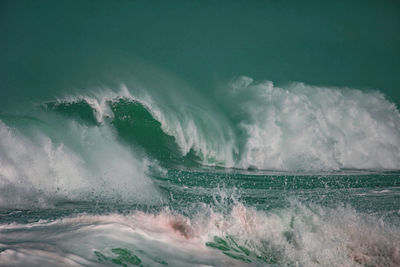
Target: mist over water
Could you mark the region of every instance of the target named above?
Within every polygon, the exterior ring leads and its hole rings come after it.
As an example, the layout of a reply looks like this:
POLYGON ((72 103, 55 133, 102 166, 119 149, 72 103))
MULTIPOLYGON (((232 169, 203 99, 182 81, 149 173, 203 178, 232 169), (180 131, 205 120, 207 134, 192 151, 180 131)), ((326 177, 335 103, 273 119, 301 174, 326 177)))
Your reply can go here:
POLYGON ((324 3, 315 0, 299 3, 284 1, 247 2, 237 1, 223 3, 175 1, 163 3, 148 1, 4 1, 0 3, 0 120, 0 266, 400 266, 400 154, 399 69, 399 5, 391 1, 357 1, 324 3))

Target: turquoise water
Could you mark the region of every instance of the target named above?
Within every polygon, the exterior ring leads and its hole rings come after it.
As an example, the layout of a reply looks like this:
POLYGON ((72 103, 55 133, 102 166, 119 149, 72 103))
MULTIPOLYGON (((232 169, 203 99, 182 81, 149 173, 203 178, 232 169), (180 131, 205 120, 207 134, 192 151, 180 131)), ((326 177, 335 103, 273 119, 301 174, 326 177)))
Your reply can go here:
POLYGON ((185 1, 158 2, 154 1, 2 1, 0 5, 0 139, 0 266, 400 266, 400 101, 399 88, 400 6, 393 1, 339 1, 334 3, 278 1, 189 2, 185 1))

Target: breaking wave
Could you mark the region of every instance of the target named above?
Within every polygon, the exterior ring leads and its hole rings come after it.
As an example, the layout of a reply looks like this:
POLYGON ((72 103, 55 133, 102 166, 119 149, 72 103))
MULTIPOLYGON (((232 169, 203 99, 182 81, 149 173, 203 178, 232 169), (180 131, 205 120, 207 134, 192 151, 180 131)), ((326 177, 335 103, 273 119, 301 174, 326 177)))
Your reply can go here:
POLYGON ((92 125, 108 123, 117 130, 118 134, 124 141, 141 147, 145 152, 163 163, 185 166, 199 164, 226 167, 295 171, 327 171, 345 169, 400 169, 400 115, 398 109, 379 92, 309 86, 301 83, 295 83, 285 87, 278 87, 269 82, 254 82, 250 77, 240 77, 222 89, 221 107, 210 110, 187 100, 188 104, 158 103, 148 94, 144 96, 136 96, 124 85, 119 93, 109 92, 62 99, 44 104, 47 108, 70 117, 79 118, 92 125))

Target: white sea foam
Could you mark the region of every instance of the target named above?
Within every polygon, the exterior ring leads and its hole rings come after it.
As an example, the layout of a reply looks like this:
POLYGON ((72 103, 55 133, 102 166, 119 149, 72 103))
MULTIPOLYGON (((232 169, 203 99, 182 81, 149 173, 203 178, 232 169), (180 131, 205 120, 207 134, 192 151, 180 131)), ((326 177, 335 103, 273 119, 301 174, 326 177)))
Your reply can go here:
POLYGON ((318 206, 307 206, 293 200, 291 206, 287 208, 270 212, 257 211, 238 203, 225 215, 205 206, 191 219, 167 210, 156 214, 137 212, 127 215, 112 214, 106 215, 84 215, 50 221, 26 224, 0 224, 0 248, 5 251, 0 253, 0 260, 4 263, 13 263, 18 266, 34 255, 42 255, 42 262, 64 262, 68 265, 88 265, 111 264, 113 258, 118 258, 118 249, 124 249, 124 255, 135 255, 145 264, 157 266, 162 262, 175 266, 207 265, 216 266, 263 266, 267 263, 278 265, 321 266, 358 266, 362 264, 376 266, 398 266, 400 262, 400 232, 375 218, 360 214, 351 208, 341 207, 329 209, 318 206), (34 239, 36 246, 31 246, 34 239), (49 241, 54 246, 48 247, 49 241))
POLYGON ((254 82, 251 78, 242 77, 230 84, 231 93, 230 97, 240 102, 239 109, 247 115, 240 123, 240 128, 248 135, 238 165, 245 168, 252 166, 262 169, 297 170, 335 170, 343 168, 366 169, 400 169, 400 115, 394 104, 390 102, 379 92, 365 92, 349 88, 340 89, 310 86, 300 83, 296 83, 284 88, 274 86, 272 82, 254 82))

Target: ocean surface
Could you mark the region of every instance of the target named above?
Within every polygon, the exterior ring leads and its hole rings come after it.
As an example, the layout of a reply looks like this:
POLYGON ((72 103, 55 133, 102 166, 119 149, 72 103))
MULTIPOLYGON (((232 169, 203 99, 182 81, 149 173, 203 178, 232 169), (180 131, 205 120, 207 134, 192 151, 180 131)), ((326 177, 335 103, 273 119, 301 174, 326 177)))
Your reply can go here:
POLYGON ((306 1, 21 1, 0 2, 0 266, 389 266, 400 266, 400 49, 400 5, 394 1, 338 1, 334 2, 306 1))

